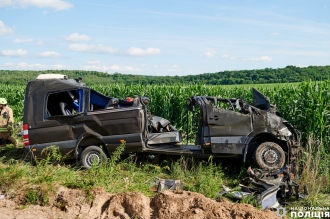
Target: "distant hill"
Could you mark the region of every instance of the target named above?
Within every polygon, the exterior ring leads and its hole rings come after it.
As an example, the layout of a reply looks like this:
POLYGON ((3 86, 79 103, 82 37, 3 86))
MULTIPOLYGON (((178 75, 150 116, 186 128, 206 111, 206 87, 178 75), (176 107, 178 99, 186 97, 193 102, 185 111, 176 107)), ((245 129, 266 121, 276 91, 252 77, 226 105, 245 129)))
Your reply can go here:
POLYGON ((0 70, 0 83, 24 85, 29 81, 36 78, 38 74, 51 73, 64 74, 71 78, 76 78, 81 77, 86 84, 106 84, 113 83, 136 84, 168 84, 185 84, 189 83, 200 84, 221 85, 236 84, 251 84, 274 83, 285 83, 298 82, 308 80, 326 80, 330 78, 330 66, 311 66, 303 68, 292 66, 286 66, 288 67, 275 69, 270 68, 254 70, 249 70, 227 71, 212 73, 206 73, 197 75, 179 76, 150 76, 126 74, 117 73, 111 74, 94 71, 72 70, 52 70, 34 71, 4 70, 0 70))

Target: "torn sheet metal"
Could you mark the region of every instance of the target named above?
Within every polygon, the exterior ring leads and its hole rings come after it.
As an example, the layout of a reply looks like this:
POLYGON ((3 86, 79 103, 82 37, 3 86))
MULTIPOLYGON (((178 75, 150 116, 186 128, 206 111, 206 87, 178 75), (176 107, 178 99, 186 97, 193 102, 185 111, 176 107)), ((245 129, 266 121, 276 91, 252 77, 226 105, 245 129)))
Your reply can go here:
POLYGON ((262 207, 262 209, 270 208, 274 209, 280 207, 280 204, 278 198, 281 200, 285 200, 293 196, 297 198, 303 198, 307 197, 308 193, 306 187, 304 187, 304 194, 298 194, 299 184, 292 179, 289 172, 290 168, 284 167, 278 170, 268 171, 253 169, 249 167, 247 173, 250 175, 242 181, 245 183, 240 184, 241 191, 233 191, 229 188, 223 185, 223 191, 219 193, 220 196, 230 194, 229 197, 237 200, 241 200, 245 196, 253 195, 262 207))
POLYGON ((183 189, 183 185, 184 185, 182 181, 181 180, 165 179, 159 179, 159 181, 157 189, 158 192, 166 190, 181 190, 183 189))
POLYGON ((166 179, 155 178, 155 180, 150 183, 150 181, 147 182, 150 184, 150 189, 153 191, 162 192, 160 191, 169 190, 183 190, 184 182, 180 180, 166 179))

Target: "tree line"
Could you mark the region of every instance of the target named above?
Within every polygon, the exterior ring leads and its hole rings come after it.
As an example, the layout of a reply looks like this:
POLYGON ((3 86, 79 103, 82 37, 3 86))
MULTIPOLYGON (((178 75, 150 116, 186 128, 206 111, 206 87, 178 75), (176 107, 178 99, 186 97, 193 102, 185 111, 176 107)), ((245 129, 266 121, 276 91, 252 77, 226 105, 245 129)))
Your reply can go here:
POLYGON ((253 84, 276 83, 291 83, 309 80, 318 81, 326 80, 330 78, 330 66, 311 66, 302 68, 294 66, 286 66, 288 67, 274 69, 270 68, 250 70, 242 70, 226 71, 211 73, 206 73, 197 75, 177 76, 151 76, 127 74, 115 73, 111 74, 104 72, 77 70, 44 70, 40 71, 32 70, 0 70, 0 82, 4 84, 9 84, 24 85, 29 81, 35 79, 40 74, 53 73, 66 75, 70 78, 77 78, 81 77, 86 84, 107 84, 112 83, 131 84, 133 85, 138 84, 142 85, 153 84, 162 84, 166 85, 179 84, 196 84, 219 85, 242 84, 253 84))

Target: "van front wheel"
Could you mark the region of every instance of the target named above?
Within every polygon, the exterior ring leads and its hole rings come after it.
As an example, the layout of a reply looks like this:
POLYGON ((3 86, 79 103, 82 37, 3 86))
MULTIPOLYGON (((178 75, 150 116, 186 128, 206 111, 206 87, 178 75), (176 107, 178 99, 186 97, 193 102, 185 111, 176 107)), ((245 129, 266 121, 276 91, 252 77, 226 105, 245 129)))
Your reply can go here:
POLYGON ((281 147, 277 144, 273 142, 262 142, 257 148, 254 153, 254 161, 256 165, 257 165, 262 169, 272 170, 281 168, 284 166, 285 162, 285 153, 281 147))
POLYGON ((99 165, 102 163, 105 163, 107 160, 107 156, 101 148, 97 146, 90 146, 86 148, 85 148, 82 153, 81 156, 81 162, 82 166, 88 169, 89 169, 94 165, 98 166, 99 165))

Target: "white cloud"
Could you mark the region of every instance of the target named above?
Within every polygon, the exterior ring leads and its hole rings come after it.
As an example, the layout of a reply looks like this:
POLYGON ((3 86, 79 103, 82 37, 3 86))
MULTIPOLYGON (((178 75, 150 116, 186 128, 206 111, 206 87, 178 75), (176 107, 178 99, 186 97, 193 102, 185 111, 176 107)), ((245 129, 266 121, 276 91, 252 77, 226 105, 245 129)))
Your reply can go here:
POLYGON ((12 0, 1 0, 0 3, 0 7, 4 7, 11 6, 14 4, 12 0))
POLYGON ((21 43, 25 43, 34 41, 32 40, 34 39, 26 38, 16 38, 14 41, 14 43, 20 44, 21 43))
POLYGON ((56 65, 52 65, 51 68, 54 69, 67 69, 67 66, 62 64, 54 64, 56 65))
POLYGON ((44 42, 42 40, 38 40, 36 43, 36 45, 40 46, 44 44, 44 42))
POLYGON ((134 47, 130 47, 132 48, 129 48, 127 52, 129 55, 136 56, 141 56, 154 55, 162 53, 160 52, 162 51, 158 48, 148 48, 144 50, 140 48, 134 47))
POLYGON ((39 54, 40 57, 51 58, 57 58, 61 55, 59 53, 52 51, 45 51, 39 54))
POLYGON ((74 33, 64 38, 68 41, 72 41, 76 42, 83 41, 87 41, 91 38, 85 35, 79 35, 78 33, 74 33))
POLYGON ((221 56, 223 59, 228 59, 229 58, 231 60, 236 60, 236 57, 234 56, 230 56, 226 54, 221 56))
POLYGON ((10 28, 6 26, 5 25, 0 19, 0 36, 7 35, 13 33, 13 30, 10 28))
POLYGON ((214 49, 208 49, 208 50, 199 56, 207 58, 213 58, 215 56, 216 52, 216 50, 214 49))
POLYGON ((8 67, 16 65, 14 64, 16 63, 9 62, 8 63, 4 63, 3 66, 8 66, 8 67))
POLYGON ((143 63, 139 66, 144 67, 148 66, 146 65, 148 64, 143 63))
POLYGON ((70 3, 66 1, 60 0, 1 0, 0 3, 0 7, 9 7, 7 6, 16 7, 20 7, 24 8, 32 6, 32 7, 45 8, 51 8, 55 10, 65 10, 69 9, 73 7, 73 4, 70 3))
POLYGON ((87 63, 87 64, 91 65, 95 65, 100 63, 100 61, 96 59, 90 59, 92 60, 88 60, 87 63))
POLYGON ((30 64, 23 62, 19 62, 21 63, 7 63, 3 64, 3 66, 12 67, 12 68, 25 69, 44 69, 48 66, 38 63, 34 64, 30 64))
POLYGON ((88 65, 81 67, 85 70, 89 70, 102 71, 107 71, 124 72, 141 72, 142 70, 138 68, 127 66, 123 66, 113 65, 109 66, 91 65, 88 65))
POLYGON ((2 54, 6 56, 23 56, 27 55, 27 51, 22 49, 19 49, 15 50, 2 50, 2 54))
POLYGON ((154 65, 154 68, 158 68, 158 65, 154 65))
POLYGON ((242 60, 246 61, 244 60, 251 61, 272 61, 272 58, 267 56, 260 56, 262 57, 248 58, 242 60))
POLYGON ((172 68, 167 71, 169 72, 179 72, 180 70, 180 66, 175 64, 176 65, 172 65, 171 67, 172 68))
POLYGON ((281 34, 277 32, 272 33, 269 35, 273 36, 277 36, 281 34))
POLYGON ((297 65, 293 65, 300 68, 305 68, 309 66, 305 64, 306 65, 300 64, 295 64, 297 65))
POLYGON ((118 51, 119 50, 110 46, 106 46, 101 44, 94 45, 82 44, 75 43, 77 44, 73 44, 69 45, 68 49, 72 51, 78 52, 95 53, 114 53, 118 51))

